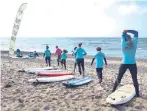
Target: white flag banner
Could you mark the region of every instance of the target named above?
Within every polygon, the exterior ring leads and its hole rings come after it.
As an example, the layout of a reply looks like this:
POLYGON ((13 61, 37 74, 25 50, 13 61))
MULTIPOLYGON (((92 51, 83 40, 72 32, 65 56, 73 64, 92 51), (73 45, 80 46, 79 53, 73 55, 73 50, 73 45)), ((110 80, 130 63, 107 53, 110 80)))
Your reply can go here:
POLYGON ((20 27, 20 23, 21 23, 24 11, 26 9, 27 5, 27 3, 23 3, 20 7, 17 13, 13 28, 12 33, 11 39, 10 42, 9 52, 9 56, 13 56, 14 54, 15 43, 17 34, 20 27))

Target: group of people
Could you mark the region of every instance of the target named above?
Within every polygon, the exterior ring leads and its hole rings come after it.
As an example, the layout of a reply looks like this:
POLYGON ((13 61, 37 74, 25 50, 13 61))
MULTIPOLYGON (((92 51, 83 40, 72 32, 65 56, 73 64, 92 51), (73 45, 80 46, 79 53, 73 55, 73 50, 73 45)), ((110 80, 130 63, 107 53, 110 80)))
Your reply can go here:
MULTIPOLYGON (((137 71, 136 60, 135 58, 137 46, 138 40, 138 32, 134 30, 124 30, 122 34, 121 43, 122 51, 123 55, 123 59, 119 69, 119 72, 116 80, 113 87, 112 91, 113 93, 116 89, 119 83, 120 83, 123 76, 127 69, 129 69, 131 74, 132 78, 136 93, 136 96, 139 97, 139 87, 137 77, 137 71), (130 38, 132 37, 127 33, 131 33, 134 34, 134 38, 130 38)), ((74 66, 74 73, 77 65, 78 65, 78 67, 79 73, 84 75, 85 70, 84 65, 84 56, 88 55, 87 54, 86 52, 82 47, 82 43, 80 43, 77 45, 79 46, 74 48, 74 51, 72 51, 72 55, 75 57, 74 66)), ((102 79, 102 74, 104 63, 105 61, 105 65, 107 65, 107 61, 105 55, 101 50, 101 47, 97 47, 96 50, 97 51, 93 58, 91 62, 91 66, 96 58, 96 72, 98 76, 99 82, 100 83, 101 83, 103 78, 102 79)), ((67 55, 68 51, 64 49, 65 50, 61 50, 58 46, 56 46, 56 50, 55 54, 57 55, 57 64, 59 67, 60 61, 63 68, 63 65, 66 70, 66 63, 67 55)), ((45 61, 47 66, 51 66, 51 51, 49 50, 49 46, 46 46, 46 49, 44 53, 43 57, 45 57, 45 61)), ((23 56, 19 49, 17 49, 16 54, 17 57, 21 57, 23 56)), ((29 53, 28 57, 29 56, 40 56, 35 52, 33 53, 29 53)))
MULTIPOLYGON (((121 43, 122 50, 123 56, 122 64, 120 66, 118 75, 113 87, 112 91, 113 93, 116 89, 119 83, 120 83, 123 76, 127 69, 129 69, 131 74, 132 78, 136 93, 136 97, 139 97, 139 87, 137 77, 137 70, 136 61, 135 57, 136 53, 138 38, 138 32, 134 30, 124 30, 122 34, 121 43), (128 33, 134 34, 134 38, 131 38, 131 37, 128 33)), ((74 72, 77 65, 78 65, 79 73, 84 75, 85 70, 84 65, 84 56, 88 55, 87 54, 86 52, 82 47, 82 43, 80 43, 79 42, 78 47, 75 47, 73 53, 71 54, 75 57, 74 72)), ((91 62, 91 66, 96 58, 96 72, 98 76, 99 80, 99 83, 103 82, 102 81, 102 74, 104 63, 105 61, 105 65, 107 65, 107 61, 105 55, 101 50, 101 47, 97 47, 96 50, 97 51, 93 58, 91 62)), ((61 62, 63 68, 63 64, 66 70, 66 67, 67 52, 68 51, 64 50, 63 51, 56 46, 56 50, 55 54, 57 55, 57 62, 59 67, 59 62, 61 62)), ((46 62, 47 65, 48 63, 50 67, 51 63, 50 65, 50 59, 51 53, 49 50, 49 49, 48 45, 44 54, 46 62)))
MULTIPOLYGON (((61 61, 62 68, 63 67, 63 65, 66 70, 66 65, 67 53, 68 51, 64 49, 63 51, 59 48, 57 47, 59 46, 56 46, 56 50, 55 54, 57 55, 57 61, 58 67, 61 61)), ((51 66, 51 51, 49 50, 49 46, 46 46, 46 50, 44 52, 43 57, 45 57, 46 66, 51 66)))
MULTIPOLYGON (((28 57, 35 57, 33 58, 39 57, 39 55, 35 50, 34 52, 30 52, 28 53, 28 57)), ((16 57, 23 57, 23 55, 21 51, 19 50, 21 49, 17 49, 16 52, 16 57)))

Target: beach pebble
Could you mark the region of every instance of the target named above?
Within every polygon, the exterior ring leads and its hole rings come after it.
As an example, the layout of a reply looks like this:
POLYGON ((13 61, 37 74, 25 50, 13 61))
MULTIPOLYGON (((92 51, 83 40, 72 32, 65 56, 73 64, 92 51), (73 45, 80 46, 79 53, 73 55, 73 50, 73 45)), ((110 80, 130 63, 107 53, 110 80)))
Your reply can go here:
POLYGON ((40 111, 40 110, 36 108, 31 111, 40 111))
POLYGON ((44 107, 45 108, 43 109, 48 111, 50 109, 49 105, 47 105, 44 107))
POLYGON ((145 106, 135 106, 135 109, 142 110, 144 107, 145 106))
POLYGON ((3 87, 7 88, 12 87, 12 85, 8 83, 9 84, 7 84, 3 87))
POLYGON ((25 107, 25 104, 22 103, 17 106, 21 108, 25 107))
POLYGON ((6 83, 4 87, 7 88, 12 87, 12 86, 14 83, 14 81, 8 81, 10 82, 6 83))
POLYGON ((19 102, 22 103, 25 101, 22 99, 18 99, 19 102))

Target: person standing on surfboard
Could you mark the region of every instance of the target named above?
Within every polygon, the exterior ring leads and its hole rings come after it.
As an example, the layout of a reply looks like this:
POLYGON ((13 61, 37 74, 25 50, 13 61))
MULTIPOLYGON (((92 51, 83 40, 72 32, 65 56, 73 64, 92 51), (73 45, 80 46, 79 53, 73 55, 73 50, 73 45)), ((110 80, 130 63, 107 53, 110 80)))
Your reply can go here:
POLYGON ((84 56, 87 54, 83 48, 81 48, 82 44, 83 43, 79 43, 78 46, 78 47, 75 52, 77 62, 80 75, 81 73, 82 75, 81 68, 82 66, 83 75, 84 77, 84 56))
POLYGON ((91 64, 91 66, 96 58, 96 72, 98 76, 99 82, 100 84, 102 81, 102 72, 104 63, 103 60, 105 61, 105 65, 107 65, 107 62, 105 56, 103 52, 101 52, 101 48, 99 47, 97 47, 96 50, 97 50, 97 54, 93 57, 91 64))
POLYGON ((74 56, 75 58, 75 60, 74 63, 75 61, 74 66, 74 73, 76 68, 77 63, 75 52, 77 48, 76 46, 74 49, 74 51, 72 51, 72 56, 74 56))
POLYGON ((63 68, 63 64, 66 71, 66 65, 67 53, 66 55, 67 51, 67 50, 64 49, 62 54, 61 57, 61 64, 63 68))
POLYGON ((122 36, 121 42, 122 48, 123 57, 122 64, 120 66, 118 75, 116 80, 114 84, 114 86, 112 91, 113 93, 116 89, 119 83, 120 83, 123 76, 127 69, 129 69, 131 74, 132 78, 136 93, 136 96, 139 97, 139 87, 137 77, 137 71, 136 60, 135 58, 137 46, 138 40, 138 32, 134 30, 124 30, 122 36), (130 38, 132 37, 126 33, 129 33, 134 34, 134 38, 130 38))
POLYGON ((56 50, 55 54, 57 55, 57 61, 59 67, 59 63, 61 58, 62 50, 57 47, 59 46, 56 46, 56 50))
POLYGON ((51 60, 51 53, 49 49, 49 46, 46 46, 46 49, 44 53, 43 57, 45 57, 46 66, 49 66, 47 65, 51 66, 51 62, 50 64, 51 60))

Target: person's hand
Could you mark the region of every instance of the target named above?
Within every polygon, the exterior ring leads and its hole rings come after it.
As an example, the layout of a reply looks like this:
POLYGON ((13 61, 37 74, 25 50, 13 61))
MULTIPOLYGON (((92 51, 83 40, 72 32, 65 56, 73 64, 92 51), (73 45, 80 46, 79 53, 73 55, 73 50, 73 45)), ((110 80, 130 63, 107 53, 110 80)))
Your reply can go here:
POLYGON ((124 30, 123 33, 127 33, 128 30, 124 30))

